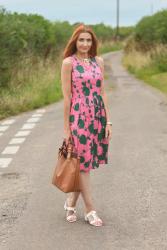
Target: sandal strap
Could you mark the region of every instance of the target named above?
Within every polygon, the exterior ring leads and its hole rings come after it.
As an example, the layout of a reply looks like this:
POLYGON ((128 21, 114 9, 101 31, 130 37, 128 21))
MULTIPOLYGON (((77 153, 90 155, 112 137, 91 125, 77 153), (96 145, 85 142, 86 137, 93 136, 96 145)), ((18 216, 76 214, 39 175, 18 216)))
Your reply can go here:
POLYGON ((93 210, 86 214, 87 216, 88 217, 91 215, 96 214, 96 212, 97 211, 93 210))
POLYGON ((101 221, 101 220, 98 216, 96 211, 93 210, 91 211, 87 214, 86 215, 90 222, 90 223, 94 223, 96 220, 101 221), (91 217, 93 217, 93 221, 92 218, 91 217))
POLYGON ((75 218, 77 217, 73 214, 71 215, 69 215, 65 218, 70 219, 75 218))
POLYGON ((66 207, 68 211, 71 211, 76 212, 76 208, 74 207, 66 207))
POLYGON ((76 207, 67 206, 67 202, 66 200, 64 207, 67 211, 73 211, 75 214, 76 210, 76 207))

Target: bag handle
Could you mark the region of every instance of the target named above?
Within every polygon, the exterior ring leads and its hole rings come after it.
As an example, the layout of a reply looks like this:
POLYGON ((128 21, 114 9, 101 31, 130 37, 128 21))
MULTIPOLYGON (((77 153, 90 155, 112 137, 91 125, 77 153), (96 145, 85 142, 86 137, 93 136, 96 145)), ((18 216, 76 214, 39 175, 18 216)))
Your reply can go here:
POLYGON ((74 146, 74 144, 73 137, 71 135, 68 140, 67 145, 66 143, 66 139, 64 137, 64 141, 67 147, 70 143, 71 144, 74 146))
POLYGON ((73 151, 74 141, 73 143, 73 138, 70 136, 67 143, 66 144, 66 139, 64 138, 62 147, 61 147, 60 151, 63 152, 63 150, 66 152, 67 156, 67 158, 70 158, 73 151))
POLYGON ((67 158, 70 158, 73 150, 73 146, 74 144, 73 139, 70 135, 67 145, 67 158))

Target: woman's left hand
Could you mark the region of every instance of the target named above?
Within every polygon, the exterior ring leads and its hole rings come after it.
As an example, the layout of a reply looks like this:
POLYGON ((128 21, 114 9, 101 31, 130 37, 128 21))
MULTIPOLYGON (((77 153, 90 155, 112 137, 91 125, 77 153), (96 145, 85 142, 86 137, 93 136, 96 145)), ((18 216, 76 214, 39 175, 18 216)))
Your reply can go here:
POLYGON ((110 141, 112 133, 111 125, 109 124, 107 124, 105 130, 105 137, 109 139, 110 141))

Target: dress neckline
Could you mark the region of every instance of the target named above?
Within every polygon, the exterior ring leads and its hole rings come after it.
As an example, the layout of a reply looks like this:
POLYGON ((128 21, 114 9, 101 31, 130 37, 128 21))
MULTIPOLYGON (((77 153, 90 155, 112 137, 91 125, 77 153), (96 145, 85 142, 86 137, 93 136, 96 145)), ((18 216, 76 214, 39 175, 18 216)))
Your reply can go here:
POLYGON ((89 64, 84 63, 84 62, 77 57, 76 54, 73 54, 73 55, 78 62, 86 67, 88 67, 92 65, 92 58, 90 56, 90 60, 89 64))

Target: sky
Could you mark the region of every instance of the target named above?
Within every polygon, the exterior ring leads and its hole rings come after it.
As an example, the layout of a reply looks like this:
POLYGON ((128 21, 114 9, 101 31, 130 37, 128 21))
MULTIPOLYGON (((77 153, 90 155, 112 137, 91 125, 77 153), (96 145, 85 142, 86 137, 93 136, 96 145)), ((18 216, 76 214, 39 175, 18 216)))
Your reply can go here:
POLYGON ((39 0, 0 0, 0 6, 4 7, 8 11, 22 13, 34 13, 39 14, 52 21, 67 21, 72 24, 76 22, 82 22, 86 24, 92 24, 103 23, 107 25, 114 27, 116 26, 116 5, 117 1, 119 1, 120 5, 120 26, 127 26, 134 25, 144 16, 153 14, 158 11, 163 9, 167 9, 167 0, 135 0, 131 1, 129 0, 49 0, 45 1, 39 0))

